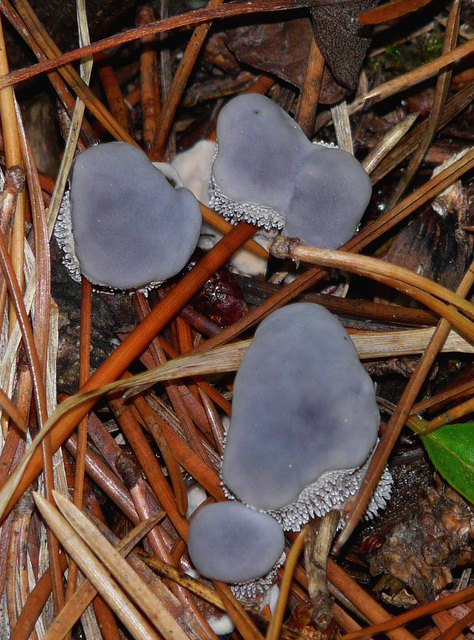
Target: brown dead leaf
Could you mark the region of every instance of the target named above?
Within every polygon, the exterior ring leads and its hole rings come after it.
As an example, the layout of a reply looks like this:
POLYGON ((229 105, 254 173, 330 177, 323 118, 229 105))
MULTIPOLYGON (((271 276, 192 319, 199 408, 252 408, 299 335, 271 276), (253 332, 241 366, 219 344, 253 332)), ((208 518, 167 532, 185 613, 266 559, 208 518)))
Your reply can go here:
MULTIPOLYGON (((307 18, 300 18, 281 23, 256 24, 228 30, 226 34, 226 44, 240 62, 274 75, 297 87, 302 88, 310 49, 312 34, 311 21, 307 18)), ((332 104, 339 101, 347 95, 348 91, 339 85, 327 67, 324 72, 320 100, 324 104, 332 104)))

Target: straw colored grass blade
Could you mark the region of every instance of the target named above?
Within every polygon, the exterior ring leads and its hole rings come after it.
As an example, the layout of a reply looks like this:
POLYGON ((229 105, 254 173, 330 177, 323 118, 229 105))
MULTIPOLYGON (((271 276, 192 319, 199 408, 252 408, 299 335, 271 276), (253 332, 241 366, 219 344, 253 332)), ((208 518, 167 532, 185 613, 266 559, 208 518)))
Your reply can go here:
POLYGON ((71 555, 83 572, 87 576, 131 633, 132 637, 138 640, 158 640, 159 637, 148 622, 138 610, 129 600, 101 563, 58 511, 44 498, 35 492, 34 497, 36 504, 47 524, 52 530, 67 551, 71 555))
MULTIPOLYGON (((60 640, 68 633, 87 607, 90 604, 97 593, 97 590, 90 581, 86 579, 82 583, 54 620, 50 627, 44 635, 43 640, 60 640)), ((142 522, 133 529, 117 546, 117 551, 126 556, 141 539, 157 524, 161 517, 161 514, 146 521, 142 522)))
POLYGON ((154 625, 166 639, 181 640, 187 640, 187 636, 168 611, 133 569, 90 521, 70 502, 57 492, 53 492, 54 498, 60 510, 69 523, 86 543, 92 549, 99 559, 122 587, 147 615, 154 625))
MULTIPOLYGON (((132 377, 125 381, 119 381, 102 389, 105 392, 128 388, 125 397, 129 397, 142 391, 153 384, 166 380, 171 380, 194 375, 204 375, 226 373, 238 370, 243 356, 252 341, 250 339, 223 346, 201 354, 179 357, 157 368, 132 377)), ((351 338, 358 352, 360 359, 366 360, 375 358, 394 357, 423 353, 434 331, 434 327, 420 329, 380 332, 369 331, 350 334, 351 338)), ((451 331, 442 350, 446 352, 474 353, 474 346, 458 335, 455 331, 451 331)))

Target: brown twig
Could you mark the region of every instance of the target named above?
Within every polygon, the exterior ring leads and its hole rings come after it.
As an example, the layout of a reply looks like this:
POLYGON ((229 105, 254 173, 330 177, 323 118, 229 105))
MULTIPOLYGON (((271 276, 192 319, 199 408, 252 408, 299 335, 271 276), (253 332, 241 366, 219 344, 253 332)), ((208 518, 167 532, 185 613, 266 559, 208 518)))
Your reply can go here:
POLYGON ((121 88, 114 70, 103 51, 99 52, 94 57, 96 71, 100 79, 111 113, 123 129, 130 135, 129 110, 125 102, 121 88))
MULTIPOLYGON (((196 26, 187 46, 179 66, 173 78, 171 86, 164 103, 149 154, 152 161, 162 160, 166 143, 174 118, 177 109, 186 85, 210 28, 211 23, 204 23, 196 26)), ((217 7, 223 3, 223 0, 209 0, 208 8, 217 7)))
MULTIPOLYGON (((143 119, 143 143, 145 151, 149 151, 152 145, 158 124, 161 107, 161 103, 160 90, 158 78, 159 74, 159 65, 154 36, 149 36, 141 39, 140 69, 140 89, 143 119)), ((142 26, 150 24, 156 20, 155 12, 151 3, 148 3, 139 8, 136 18, 136 22, 137 26, 142 26)))
MULTIPOLYGON (((389 211, 395 205, 411 183, 431 143, 438 128, 440 118, 444 108, 451 79, 452 73, 450 69, 446 68, 440 72, 436 85, 435 94, 432 108, 422 138, 413 155, 408 166, 398 184, 385 205, 389 211)), ((460 2, 457 0, 452 5, 450 11, 444 40, 443 51, 444 55, 453 49, 456 43, 458 37, 460 14, 460 2)))
MULTIPOLYGON (((91 112, 104 126, 117 139, 126 141, 132 144, 137 144, 113 117, 100 101, 83 81, 80 76, 71 65, 65 65, 60 67, 59 72, 63 78, 74 92, 81 98, 91 112)), ((26 0, 15 0, 15 6, 28 29, 29 32, 34 34, 43 56, 47 58, 38 64, 48 64, 50 58, 61 56, 61 52, 53 41, 33 10, 26 0)), ((38 54, 38 50, 34 51, 38 54)))
MULTIPOLYGON (((109 467, 89 445, 85 455, 85 466, 87 475, 116 505, 129 520, 135 524, 139 522, 139 518, 129 492, 120 478, 111 471, 109 467)), ((70 454, 75 457, 77 453, 77 435, 73 434, 66 442, 65 445, 70 454)))
MULTIPOLYGON (((65 54, 57 54, 49 60, 9 73, 0 80, 0 89, 34 77, 39 74, 64 66, 89 55, 93 55, 100 51, 117 46, 155 34, 167 32, 189 26, 196 26, 210 21, 255 13, 284 11, 288 10, 288 3, 275 0, 255 0, 250 4, 244 2, 223 6, 217 6, 193 11, 144 26, 128 30, 120 34, 109 37, 87 46, 72 51, 65 54)), ((298 4, 293 3, 291 8, 297 8, 298 4)))
MULTIPOLYGON (((0 92, 0 111, 4 143, 5 157, 7 169, 16 166, 23 166, 23 158, 21 152, 14 93, 12 88, 6 88, 0 92)), ((24 286, 24 273, 23 269, 24 255, 24 233, 25 211, 26 202, 24 192, 20 190, 17 196, 17 200, 13 222, 11 249, 12 262, 21 291, 24 286)), ((8 75, 9 68, 6 51, 2 21, 0 19, 0 75, 8 75)), ((10 323, 14 322, 14 312, 10 311, 10 323)))
POLYGON ((323 75, 325 61, 313 36, 311 43, 306 72, 302 89, 298 104, 296 115, 296 120, 301 127, 306 136, 311 139, 313 132, 323 75))
POLYGON ((429 421, 418 434, 422 435, 429 433, 445 425, 461 418, 466 415, 470 414, 474 409, 474 399, 470 398, 464 402, 452 408, 429 421))
POLYGON ((351 254, 347 252, 319 248, 306 245, 297 239, 277 236, 273 241, 269 251, 276 257, 285 259, 289 258, 326 267, 342 269, 365 276, 404 292, 450 320, 460 330, 470 339, 474 341, 474 306, 461 297, 423 277, 416 274, 409 270, 371 257, 351 254), (455 312, 448 304, 453 305, 468 316, 469 320, 459 313, 455 312))

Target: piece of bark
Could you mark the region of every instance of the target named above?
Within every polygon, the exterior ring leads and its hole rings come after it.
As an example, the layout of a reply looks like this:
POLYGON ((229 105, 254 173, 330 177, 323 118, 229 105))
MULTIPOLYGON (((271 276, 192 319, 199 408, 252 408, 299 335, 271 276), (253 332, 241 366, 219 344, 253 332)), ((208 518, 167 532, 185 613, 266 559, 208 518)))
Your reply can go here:
MULTIPOLYGON (((454 291, 461 279, 471 259, 472 254, 471 239, 467 233, 463 231, 460 222, 467 219, 467 211, 463 203, 458 207, 460 196, 455 192, 448 205, 443 200, 439 200, 439 208, 442 215, 430 208, 421 213, 403 228, 394 240, 385 257, 386 261, 403 267, 438 283, 454 291), (448 211, 448 206, 453 210, 448 211)), ((376 301, 385 301, 413 306, 413 301, 385 287, 378 286, 376 301)))
MULTIPOLYGON (((474 550, 472 544, 474 537, 474 513, 468 503, 456 492, 448 486, 440 483, 439 487, 426 489, 426 495, 420 502, 412 502, 404 520, 400 522, 385 536, 382 544, 371 553, 370 570, 373 575, 383 573, 393 577, 411 591, 418 602, 429 602, 452 580, 451 569, 470 563, 474 558, 474 550)), ((393 603, 402 604, 402 600, 395 592, 393 603)), ((378 530, 379 537, 383 529, 378 530)))

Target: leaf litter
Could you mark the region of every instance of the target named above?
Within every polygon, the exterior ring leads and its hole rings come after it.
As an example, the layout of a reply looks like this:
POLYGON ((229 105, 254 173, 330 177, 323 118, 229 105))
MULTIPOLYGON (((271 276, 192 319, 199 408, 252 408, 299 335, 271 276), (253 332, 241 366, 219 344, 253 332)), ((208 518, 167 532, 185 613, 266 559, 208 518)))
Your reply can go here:
MULTIPOLYGON (((204 261, 145 300, 115 294, 103 299, 61 276, 61 258, 52 240, 52 308, 47 312, 49 265, 46 209, 50 204, 56 177, 35 171, 40 158, 31 130, 48 126, 41 115, 27 113, 26 100, 52 83, 63 104, 49 103, 49 111, 69 126, 76 91, 89 108, 78 134, 78 150, 113 136, 140 144, 154 160, 169 160, 201 139, 212 138, 217 112, 228 96, 250 90, 265 92, 298 119, 308 104, 317 105, 317 116, 308 137, 333 143, 341 130, 343 112, 350 114, 349 142, 360 160, 383 139, 387 147, 371 168, 374 196, 355 242, 343 249, 348 252, 360 251, 426 276, 425 300, 435 291, 430 280, 467 297, 470 287, 472 204, 470 139, 466 124, 472 121, 472 70, 464 59, 454 66, 434 134, 392 221, 386 205, 406 167, 408 132, 397 143, 384 136, 424 102, 416 127, 421 137, 440 90, 428 64, 458 46, 469 53, 469 9, 463 5, 459 24, 446 44, 444 26, 457 7, 428 7, 397 20, 370 29, 358 27, 357 16, 376 2, 279 3, 278 13, 270 14, 271 2, 255 2, 251 14, 240 18, 236 9, 211 0, 209 7, 216 19, 210 30, 197 3, 174 5, 163 0, 154 8, 165 19, 174 8, 169 30, 157 38, 122 45, 107 52, 108 75, 93 76, 92 91, 66 66, 29 86, 15 85, 15 93, 30 123, 26 139, 11 94, 0 101, 7 178, 2 203, 2 233, 11 238, 9 252, 18 275, 25 269, 25 312, 13 307, 12 276, 4 273, 2 300, 2 417, 0 469, 3 522, 0 535, 1 630, 2 638, 60 637, 70 629, 88 638, 151 637, 172 633, 157 612, 164 606, 185 638, 216 638, 223 607, 242 638, 261 638, 266 631, 273 604, 259 601, 239 603, 225 584, 211 586, 186 575, 191 569, 186 552, 188 492, 197 485, 216 501, 224 498, 219 478, 219 458, 235 368, 224 360, 138 392, 126 399, 103 397, 96 403, 93 390, 122 376, 168 364, 188 352, 205 354, 212 364, 212 349, 238 337, 250 338, 257 322, 271 310, 305 293, 334 301, 343 323, 362 341, 369 332, 389 340, 383 352, 367 364, 375 380, 386 431, 371 473, 387 458, 396 481, 392 505, 369 524, 360 524, 351 538, 328 563, 331 622, 323 631, 310 598, 303 560, 283 577, 290 616, 270 626, 269 638, 354 634, 364 625, 387 624, 397 609, 409 608, 415 621, 419 604, 421 621, 387 631, 390 637, 408 640, 433 631, 440 623, 446 637, 456 637, 459 625, 449 594, 457 593, 457 603, 473 599, 467 571, 472 563, 472 509, 466 500, 472 500, 472 428, 467 381, 473 370, 469 346, 438 354, 450 327, 443 319, 415 364, 402 365, 414 348, 404 346, 401 328, 424 331, 439 320, 413 299, 358 275, 347 281, 341 272, 314 267, 301 268, 281 284, 270 284, 279 266, 262 251, 257 272, 245 258, 239 263, 247 284, 243 288, 222 265, 256 230, 243 223, 211 250, 215 233, 208 233, 204 261), (65 525, 53 497, 53 488, 94 514, 104 535, 110 528, 122 539, 139 522, 167 513, 150 531, 142 549, 129 555, 134 571, 122 588, 125 633, 106 606, 70 609, 54 620, 77 587, 73 569, 74 549, 70 548, 69 579, 62 578, 66 558, 49 532, 65 525), (29 443, 15 424, 8 397, 33 437, 67 395, 67 410, 27 463, 24 457, 29 443), (424 429, 411 408, 416 401, 427 406, 420 415, 428 422, 438 415, 466 416, 465 420, 422 436, 431 464, 418 438, 402 425, 424 429), (14 164, 24 164, 31 215, 10 176, 14 164), (43 520, 33 506, 30 490, 39 486, 51 503, 43 520), (430 176, 434 166, 456 155, 460 147, 468 152, 438 179, 430 176), (311 23, 325 65, 306 64, 313 52, 311 23), (80 405, 74 398, 79 387, 93 395, 80 405), (24 343, 15 324, 15 313, 22 319, 24 343), (138 595, 147 581, 146 606, 138 595), (158 573, 143 567, 143 553, 158 573), (403 80, 407 70, 412 70, 409 91, 403 80), (160 606, 145 618, 153 598, 160 606), (392 79, 396 89, 377 89, 392 79), (446 596, 446 610, 434 599, 446 596), (22 473, 12 474, 23 457, 22 473), (186 20, 187 30, 173 30, 186 20), (73 91, 68 94, 60 73, 73 91), (442 190, 455 182, 450 195, 442 190), (90 353, 92 376, 86 371, 90 353), (80 421, 78 436, 70 437, 80 421)), ((42 59, 59 57, 60 53, 25 0, 1 4, 5 20, 22 26, 42 59)), ((88 570, 103 562, 96 538, 81 534, 95 558, 88 570)), ((115 591, 120 577, 109 564, 110 584, 99 589, 115 591)), ((207 160, 198 156, 196 173, 207 175, 207 160)), ((125 29, 135 26, 129 13, 123 18, 125 29)), ((349 524, 359 505, 349 506, 349 524)), ((92 2, 87 11, 92 24, 95 8, 92 2)), ((230 228, 219 222, 221 234, 230 228)), ((10 71, 3 60, 2 75, 10 71)))

